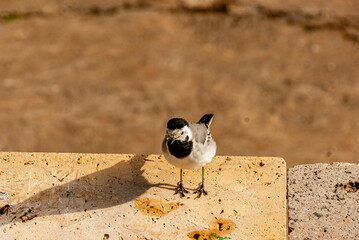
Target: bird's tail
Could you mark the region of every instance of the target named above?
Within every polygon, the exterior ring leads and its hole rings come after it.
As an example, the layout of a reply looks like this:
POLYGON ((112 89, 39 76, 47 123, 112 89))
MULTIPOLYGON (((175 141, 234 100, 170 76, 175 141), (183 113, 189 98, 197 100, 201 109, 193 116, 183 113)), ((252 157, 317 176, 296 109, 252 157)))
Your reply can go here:
POLYGON ((197 122, 199 123, 203 123, 208 127, 210 126, 214 116, 213 114, 206 114, 197 122))

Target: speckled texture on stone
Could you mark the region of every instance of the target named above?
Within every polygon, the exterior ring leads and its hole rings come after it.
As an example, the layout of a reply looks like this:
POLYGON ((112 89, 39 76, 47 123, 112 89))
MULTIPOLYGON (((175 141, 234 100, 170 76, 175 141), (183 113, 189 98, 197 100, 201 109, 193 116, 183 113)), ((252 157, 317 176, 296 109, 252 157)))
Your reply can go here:
MULTIPOLYGON (((100 154, 41 153, 0 153, 0 189, 9 194, 8 200, 0 200, 0 227, 1 239, 97 239, 174 239, 183 240, 194 236, 205 240, 205 234, 214 233, 234 239, 259 240, 268 239, 283 240, 286 234, 286 165, 284 160, 280 158, 242 157, 217 157, 206 167, 205 184, 208 195, 197 199, 195 194, 189 193, 184 199, 174 194, 174 188, 179 178, 179 170, 172 166, 160 155, 100 154)), ((198 187, 201 180, 201 169, 190 171, 184 171, 184 186, 191 191, 198 187)))
POLYGON ((293 167, 288 170, 288 198, 289 220, 289 240, 332 240, 347 239, 353 240, 359 239, 359 164, 341 163, 334 163, 332 164, 322 164, 300 165, 293 167))

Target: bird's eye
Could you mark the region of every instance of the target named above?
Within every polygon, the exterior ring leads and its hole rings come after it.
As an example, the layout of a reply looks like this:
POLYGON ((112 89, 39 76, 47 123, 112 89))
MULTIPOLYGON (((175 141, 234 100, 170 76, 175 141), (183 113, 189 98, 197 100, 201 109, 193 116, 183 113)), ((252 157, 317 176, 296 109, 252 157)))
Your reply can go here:
POLYGON ((184 131, 182 131, 181 134, 182 136, 184 133, 184 131))

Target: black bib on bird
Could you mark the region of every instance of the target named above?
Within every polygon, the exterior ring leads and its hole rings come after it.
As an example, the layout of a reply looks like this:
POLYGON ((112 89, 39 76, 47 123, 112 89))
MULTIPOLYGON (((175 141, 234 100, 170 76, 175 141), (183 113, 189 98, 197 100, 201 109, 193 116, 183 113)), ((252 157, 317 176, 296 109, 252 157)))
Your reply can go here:
POLYGON ((183 158, 187 157, 191 153, 193 146, 193 142, 191 141, 179 141, 177 140, 172 143, 169 140, 167 144, 168 146, 168 148, 171 154, 178 158, 183 158))

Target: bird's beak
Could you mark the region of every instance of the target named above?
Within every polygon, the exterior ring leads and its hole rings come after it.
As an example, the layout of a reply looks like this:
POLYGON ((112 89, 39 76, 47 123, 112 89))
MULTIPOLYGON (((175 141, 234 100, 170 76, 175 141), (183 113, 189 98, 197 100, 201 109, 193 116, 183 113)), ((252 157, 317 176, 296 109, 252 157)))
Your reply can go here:
POLYGON ((181 133, 179 132, 175 132, 173 136, 175 139, 179 139, 181 135, 181 133))
POLYGON ((172 145, 175 140, 175 138, 171 138, 170 142, 171 140, 171 143, 172 145))

